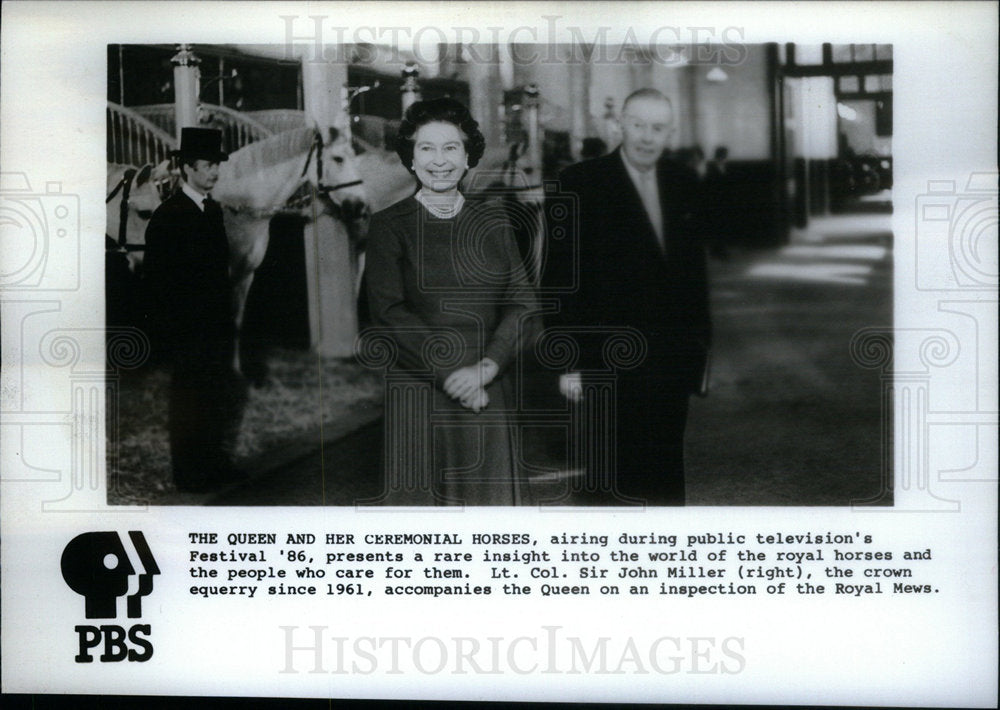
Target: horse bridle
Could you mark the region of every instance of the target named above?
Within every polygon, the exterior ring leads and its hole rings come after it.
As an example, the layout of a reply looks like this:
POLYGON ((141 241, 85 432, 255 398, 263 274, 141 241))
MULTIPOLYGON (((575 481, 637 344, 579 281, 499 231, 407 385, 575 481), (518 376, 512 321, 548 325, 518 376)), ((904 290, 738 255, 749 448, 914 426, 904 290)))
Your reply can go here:
POLYGON ((119 228, 117 238, 117 251, 137 251, 145 249, 144 245, 131 245, 127 243, 127 225, 130 194, 134 179, 139 172, 136 168, 131 167, 126 169, 121 179, 116 185, 106 199, 106 204, 115 198, 120 191, 122 195, 119 210, 119 228))
POLYGON ((362 185, 364 181, 360 178, 352 181, 347 181, 330 186, 323 184, 323 168, 322 153, 324 145, 322 134, 318 131, 316 131, 300 177, 304 178, 307 174, 308 169, 314 154, 316 155, 316 188, 319 193, 327 195, 332 192, 354 186, 362 185))

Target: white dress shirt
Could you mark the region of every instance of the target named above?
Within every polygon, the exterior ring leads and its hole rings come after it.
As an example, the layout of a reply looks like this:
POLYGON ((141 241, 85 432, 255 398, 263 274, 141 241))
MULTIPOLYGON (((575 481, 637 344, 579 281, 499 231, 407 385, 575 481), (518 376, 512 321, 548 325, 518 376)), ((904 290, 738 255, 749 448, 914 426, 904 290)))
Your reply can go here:
POLYGON ((188 182, 181 180, 181 190, 197 205, 200 210, 204 212, 205 208, 204 200, 211 198, 210 196, 202 193, 195 189, 188 182))
POLYGON ((641 198, 647 214, 656 234, 661 250, 665 248, 662 211, 657 181, 656 177, 657 173, 655 166, 649 170, 643 172, 634 167, 622 153, 621 158, 629 175, 641 198))

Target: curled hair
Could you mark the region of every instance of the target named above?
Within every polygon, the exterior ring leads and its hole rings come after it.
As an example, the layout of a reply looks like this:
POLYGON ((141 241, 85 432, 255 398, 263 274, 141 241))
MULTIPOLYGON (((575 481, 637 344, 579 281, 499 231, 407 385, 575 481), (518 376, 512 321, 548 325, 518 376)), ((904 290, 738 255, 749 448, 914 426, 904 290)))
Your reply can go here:
POLYGON ((420 127, 432 122, 442 122, 454 124, 463 135, 463 144, 468 157, 469 168, 475 167, 484 154, 486 141, 479 128, 479 124, 471 115, 467 107, 455 99, 444 97, 413 103, 407 110, 401 122, 395 144, 396 151, 405 167, 413 173, 414 136, 420 127))

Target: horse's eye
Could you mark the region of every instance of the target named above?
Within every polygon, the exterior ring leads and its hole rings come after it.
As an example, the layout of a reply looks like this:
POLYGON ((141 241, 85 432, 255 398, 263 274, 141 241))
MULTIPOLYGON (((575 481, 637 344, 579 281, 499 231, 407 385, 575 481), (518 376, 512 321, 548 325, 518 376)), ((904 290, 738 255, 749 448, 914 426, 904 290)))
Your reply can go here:
POLYGON ((142 219, 146 220, 150 219, 152 215, 152 210, 145 209, 136 210, 138 215, 142 219))
POLYGON ((335 163, 339 165, 344 163, 344 158, 341 156, 334 156, 333 160, 334 160, 335 163))

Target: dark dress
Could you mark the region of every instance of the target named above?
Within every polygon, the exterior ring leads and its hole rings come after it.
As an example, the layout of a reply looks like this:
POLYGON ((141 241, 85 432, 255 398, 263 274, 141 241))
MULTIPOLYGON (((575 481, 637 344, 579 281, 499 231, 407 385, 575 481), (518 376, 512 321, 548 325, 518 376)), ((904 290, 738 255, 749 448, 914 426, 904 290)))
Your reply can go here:
POLYGON ((517 505, 528 502, 512 425, 519 404, 515 360, 537 329, 535 298, 501 207, 494 201, 467 201, 457 216, 447 219, 436 218, 412 196, 373 216, 366 259, 366 278, 373 327, 366 336, 387 339, 394 351, 387 365, 383 494, 377 502, 390 505, 517 505), (486 389, 490 401, 487 408, 477 414, 448 397, 442 389, 446 378, 458 368, 474 364, 486 356, 499 364, 499 373, 486 389))

